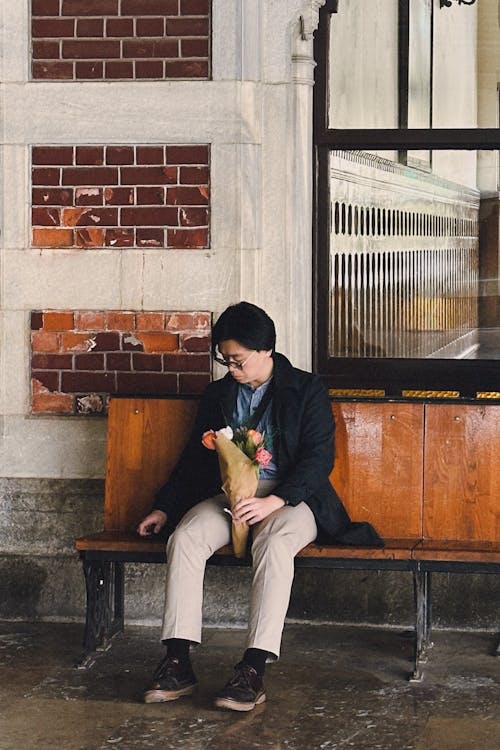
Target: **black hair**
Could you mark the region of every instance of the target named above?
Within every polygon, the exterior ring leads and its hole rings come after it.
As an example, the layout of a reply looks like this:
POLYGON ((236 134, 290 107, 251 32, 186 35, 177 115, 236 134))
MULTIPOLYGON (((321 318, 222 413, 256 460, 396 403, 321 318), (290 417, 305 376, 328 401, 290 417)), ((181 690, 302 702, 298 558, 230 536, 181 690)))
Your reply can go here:
POLYGON ((247 349, 260 350, 274 350, 276 341, 276 334, 274 322, 264 310, 249 302, 243 301, 227 307, 219 317, 212 330, 212 353, 216 354, 217 347, 222 341, 232 340, 236 341, 247 349))

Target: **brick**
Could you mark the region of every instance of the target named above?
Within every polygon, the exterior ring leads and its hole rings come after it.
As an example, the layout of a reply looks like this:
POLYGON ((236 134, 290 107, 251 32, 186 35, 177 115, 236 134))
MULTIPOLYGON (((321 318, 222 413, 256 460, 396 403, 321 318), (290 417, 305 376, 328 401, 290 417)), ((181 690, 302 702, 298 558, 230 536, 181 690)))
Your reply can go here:
POLYGON ((60 169, 56 168, 32 168, 32 180, 34 185, 43 185, 52 186, 59 185, 60 181, 60 169))
POLYGON ((81 393, 96 392, 115 393, 115 374, 107 372, 87 372, 83 371, 73 372, 69 371, 62 373, 61 386, 62 391, 66 393, 81 393))
POLYGON ((156 187, 137 187, 137 205, 163 205, 165 201, 165 189, 161 185, 156 187))
POLYGON ((96 146, 78 146, 76 149, 76 165, 83 165, 100 166, 104 164, 104 148, 96 146))
POLYGON ((177 393, 177 375, 170 373, 166 374, 162 373, 123 373, 119 372, 117 375, 117 392, 118 394, 165 395, 177 393))
POLYGON ((181 347, 184 351, 193 352, 206 352, 210 351, 210 344, 211 340, 209 336, 200 335, 196 336, 188 334, 180 334, 180 341, 181 347))
POLYGON ((104 195, 104 190, 101 188, 92 187, 94 188, 76 188, 75 193, 75 206, 92 206, 97 207, 103 205, 104 195))
POLYGON ((120 351, 121 338, 119 332, 112 332, 99 332, 95 337, 95 346, 93 351, 120 351))
POLYGON ((133 147, 127 146, 108 146, 106 149, 106 163, 109 165, 126 165, 134 163, 134 151, 133 147))
POLYGON ((134 353, 132 356, 132 366, 134 371, 151 371, 162 372, 162 356, 155 354, 134 353))
POLYGON ((165 372, 171 371, 174 372, 210 372, 210 358, 207 354, 186 353, 184 354, 163 354, 163 368, 165 372))
POLYGON ((137 40, 123 42, 123 57, 130 58, 155 58, 178 57, 178 45, 176 40, 166 39, 135 39, 137 40))
POLYGON ((41 414, 43 413, 72 414, 74 411, 74 397, 68 394, 56 393, 39 393, 33 395, 32 402, 32 412, 41 414))
POLYGON ((40 247, 71 247, 73 244, 73 232, 69 229, 33 229, 33 233, 32 240, 33 246, 40 247))
POLYGON ((121 170, 121 184, 140 185, 176 184, 177 178, 177 168, 168 166, 164 167, 123 167, 121 170))
POLYGON ((106 35, 109 37, 134 37, 134 22, 132 18, 108 18, 106 21, 106 35))
POLYGON ((137 332, 137 338, 143 345, 145 353, 160 353, 177 350, 179 347, 179 336, 169 333, 142 333, 137 332))
POLYGON ((105 62, 105 79, 132 79, 134 76, 134 67, 133 62, 123 61, 105 62))
POLYGON ((167 160, 167 164, 178 164, 182 165, 193 164, 197 164, 206 165, 208 162, 209 151, 207 145, 185 145, 175 146, 166 146, 167 160))
POLYGON ((39 312, 32 312, 30 318, 31 330, 35 331, 36 330, 40 330, 43 326, 43 313, 39 312))
POLYGON ((63 59, 71 59, 120 58, 120 41, 107 40, 63 40, 62 49, 62 55, 63 59))
POLYGON ((132 354, 129 352, 121 352, 117 353, 106 353, 106 369, 109 371, 131 371, 131 360, 132 354))
POLYGON ((76 242, 76 246, 84 248, 92 248, 104 246, 105 238, 105 232, 102 228, 90 227, 89 228, 77 229, 75 234, 76 242))
POLYGON ((208 202, 208 188, 202 186, 192 187, 171 187, 167 188, 167 205, 206 205, 208 202))
POLYGON ((164 229, 152 228, 141 228, 136 229, 136 245, 139 247, 165 247, 165 234, 164 229))
POLYGON ((178 225, 178 213, 177 209, 170 207, 144 207, 122 208, 121 213, 121 224, 124 226, 134 226, 141 225, 149 227, 152 226, 174 226, 178 225))
POLYGON ((34 40, 32 44, 32 56, 34 60, 41 59, 58 60, 60 56, 60 46, 58 41, 48 41, 34 40))
POLYGON ((60 352, 87 352, 92 351, 92 339, 95 338, 88 333, 79 332, 81 333, 67 332, 69 333, 62 333, 60 339, 60 352))
POLYGON ((108 330, 125 331, 129 331, 134 329, 136 324, 135 321, 135 314, 130 312, 110 312, 107 313, 106 327, 108 330))
POLYGON ((109 405, 109 399, 108 394, 101 394, 92 393, 88 394, 81 394, 76 399, 76 405, 77 413, 83 415, 104 415, 106 412, 109 405))
POLYGON ((135 62, 135 77, 138 79, 164 79, 164 65, 163 61, 149 61, 139 60, 135 62))
POLYGON ((178 0, 122 0, 121 11, 122 15, 142 16, 147 15, 167 15, 172 14, 176 15, 178 10, 178 0))
POLYGON ((134 188, 119 188, 106 188, 104 191, 104 198, 107 205, 134 205, 134 188))
POLYGON ((210 382, 211 379, 209 374, 179 374, 179 394, 199 394, 203 392, 210 382))
POLYGON ((106 230, 105 242, 106 246, 115 247, 129 247, 134 246, 135 233, 133 229, 114 228, 106 230))
POLYGON ((77 62, 75 66, 75 74, 77 79, 99 79, 103 78, 104 65, 102 61, 94 61, 92 62, 77 62))
POLYGON ((62 312, 56 311, 58 312, 43 312, 43 327, 45 331, 58 331, 60 332, 74 329, 74 316, 73 312, 66 311, 62 312))
POLYGON ((166 330, 171 332, 200 331, 210 331, 210 313, 175 313, 175 314, 166 314, 166 330))
POLYGON ((116 226, 118 222, 118 209, 114 208, 99 208, 84 207, 80 208, 67 208, 63 209, 63 224, 66 226, 116 226))
POLYGON ((59 347, 59 340, 57 334, 53 332, 48 332, 42 330, 36 331, 31 334, 31 343, 33 352, 54 353, 58 351, 59 347))
POLYGON ((100 353, 89 353, 85 354, 79 354, 75 356, 75 369, 78 370, 92 371, 99 370, 104 370, 104 354, 100 353))
POLYGON ((165 27, 165 17, 151 17, 149 18, 138 18, 136 22, 136 33, 138 37, 161 37, 164 35, 165 27))
POLYGON ((170 247, 180 249, 190 249, 205 248, 209 246, 208 241, 208 229, 200 228, 195 229, 167 229, 167 247, 170 247))
POLYGON ((74 193, 73 189, 33 188, 32 193, 32 205, 63 206, 73 205, 74 197, 74 193))
POLYGON ((119 0, 63 0, 62 5, 62 15, 77 16, 104 16, 117 14, 119 10, 119 0))
POLYGON ((81 18, 77 20, 76 33, 77 37, 104 37, 104 19, 100 18, 81 18))
POLYGON ((32 372, 32 378, 42 385, 43 387, 50 391, 59 391, 59 371, 52 370, 48 371, 34 370, 32 372))
POLYGON ((60 213, 58 208, 32 208, 32 226, 60 226, 60 213))
POLYGON ((164 313, 146 312, 148 313, 136 313, 136 327, 138 331, 164 331, 165 327, 164 313))
POLYGON ((35 16, 39 15, 44 16, 50 16, 48 15, 59 16, 59 0, 32 0, 32 15, 35 16))
POLYGON ((209 48, 208 39, 181 39, 181 57, 208 57, 209 48))
POLYGON ((191 60, 175 60, 171 61, 167 60, 165 64, 166 66, 166 78, 208 78, 209 73, 208 62, 191 60))
POLYGON ((125 334, 122 335, 122 349, 125 351, 145 351, 142 342, 137 338, 133 332, 125 334))
POLYGON ((72 354, 33 354, 31 362, 33 370, 44 369, 53 369, 60 370, 72 368, 73 358, 72 354))
POLYGON ((74 168, 68 167, 63 169, 62 180, 63 185, 89 186, 94 185, 98 186, 107 185, 114 185, 118 184, 118 170, 110 167, 78 167, 74 168))
POLYGON ((182 166, 180 169, 180 176, 179 183, 184 184, 197 185, 208 184, 209 180, 209 171, 208 166, 198 166, 188 167, 182 166))
POLYGON ((165 153, 164 147, 160 146, 137 146, 136 151, 136 160, 138 165, 164 165, 165 153))
POLYGON ((37 165, 72 165, 74 153, 73 147, 59 146, 32 146, 32 164, 37 165))
POLYGON ((75 24, 73 19, 65 18, 49 18, 45 19, 35 18, 32 22, 32 34, 33 38, 49 38, 74 37, 74 32, 75 24))
POLYGON ((166 22, 166 34, 172 36, 187 36, 191 37, 202 36, 208 36, 209 28, 208 18, 168 18, 166 22))
POLYGON ((68 80, 73 79, 74 67, 72 62, 52 61, 35 61, 32 65, 32 75, 33 79, 42 80, 68 80))
POLYGON ((91 310, 93 311, 85 311, 76 313, 75 320, 75 328, 79 330, 88 331, 101 331, 105 326, 106 316, 104 312, 91 310))
POLYGON ((181 15, 208 15, 209 11, 209 0, 181 0, 181 4, 180 9, 181 11, 181 15))
POLYGON ((208 226, 208 210, 203 208, 181 208, 179 212, 180 225, 184 227, 193 227, 208 226))

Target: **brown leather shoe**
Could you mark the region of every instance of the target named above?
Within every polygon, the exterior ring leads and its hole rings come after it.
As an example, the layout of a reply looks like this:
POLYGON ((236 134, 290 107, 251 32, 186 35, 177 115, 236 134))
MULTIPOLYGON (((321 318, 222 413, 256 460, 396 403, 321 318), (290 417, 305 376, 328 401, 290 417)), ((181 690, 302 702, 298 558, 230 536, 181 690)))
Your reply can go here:
POLYGON ((262 678, 259 676, 254 668, 243 662, 241 662, 235 666, 235 673, 233 677, 222 689, 215 698, 215 703, 216 707, 239 711, 249 711, 255 708, 255 706, 266 701, 266 696, 262 678))
POLYGON ((197 681, 190 662, 181 664, 178 658, 170 656, 166 656, 156 670, 153 676, 153 685, 144 693, 144 703, 156 703, 176 700, 183 696, 192 694, 197 682, 197 681))

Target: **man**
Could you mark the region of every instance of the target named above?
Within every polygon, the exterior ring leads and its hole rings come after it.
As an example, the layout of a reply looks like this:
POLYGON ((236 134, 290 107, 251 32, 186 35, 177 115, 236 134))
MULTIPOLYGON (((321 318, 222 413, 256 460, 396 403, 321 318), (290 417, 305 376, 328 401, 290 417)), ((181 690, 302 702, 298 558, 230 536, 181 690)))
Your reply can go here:
POLYGON ((152 512, 137 527, 141 536, 175 528, 167 543, 167 576, 162 638, 168 652, 153 676, 153 683, 144 696, 146 703, 174 700, 193 691, 196 681, 189 657, 190 643, 201 643, 203 582, 206 560, 218 549, 231 541, 231 515, 226 512, 228 502, 221 490, 221 481, 216 453, 205 448, 201 442, 204 433, 227 426, 249 425, 271 438, 271 462, 261 468, 256 496, 240 500, 232 510, 234 521, 246 521, 251 528, 253 573, 246 649, 231 678, 215 697, 215 706, 245 712, 266 700, 263 679, 266 661, 279 659, 281 638, 293 580, 295 555, 320 534, 344 543, 381 544, 380 538, 368 524, 352 524, 329 481, 334 455, 334 423, 326 390, 317 376, 294 368, 284 356, 275 352, 275 325, 265 311, 245 301, 227 308, 218 319, 211 334, 214 359, 229 369, 224 378, 209 384, 202 398, 190 440, 168 482, 157 494, 152 512))

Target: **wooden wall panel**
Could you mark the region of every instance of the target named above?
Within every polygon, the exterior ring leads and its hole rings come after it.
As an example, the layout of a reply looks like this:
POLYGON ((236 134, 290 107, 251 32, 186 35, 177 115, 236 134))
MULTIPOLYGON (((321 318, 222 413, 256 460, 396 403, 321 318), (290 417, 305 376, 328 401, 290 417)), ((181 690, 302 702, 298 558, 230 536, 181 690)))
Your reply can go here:
POLYGON ((500 541, 500 406, 435 404, 426 406, 425 462, 424 493, 425 514, 424 537, 428 539, 486 541, 500 541))
POLYGON ((353 520, 366 520, 372 522, 382 537, 416 538, 421 536, 422 530, 423 427, 423 405, 404 403, 334 403, 332 406, 336 422, 336 456, 334 469, 330 478, 353 520))
POLYGON ((140 520, 149 512, 155 492, 166 481, 188 438, 197 409, 198 400, 129 398, 111 400, 108 425, 105 507, 105 530, 133 531, 140 520))

